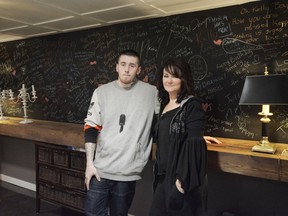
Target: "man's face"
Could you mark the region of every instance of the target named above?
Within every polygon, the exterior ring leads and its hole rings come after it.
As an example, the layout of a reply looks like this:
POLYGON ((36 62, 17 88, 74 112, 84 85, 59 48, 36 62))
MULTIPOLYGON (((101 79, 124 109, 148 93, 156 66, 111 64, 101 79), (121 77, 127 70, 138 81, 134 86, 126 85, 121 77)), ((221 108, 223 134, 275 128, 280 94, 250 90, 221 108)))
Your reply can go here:
POLYGON ((118 62, 116 65, 116 70, 118 74, 118 78, 119 84, 124 86, 131 85, 134 81, 135 80, 137 75, 140 73, 141 69, 138 58, 136 57, 124 55, 121 55, 118 62))

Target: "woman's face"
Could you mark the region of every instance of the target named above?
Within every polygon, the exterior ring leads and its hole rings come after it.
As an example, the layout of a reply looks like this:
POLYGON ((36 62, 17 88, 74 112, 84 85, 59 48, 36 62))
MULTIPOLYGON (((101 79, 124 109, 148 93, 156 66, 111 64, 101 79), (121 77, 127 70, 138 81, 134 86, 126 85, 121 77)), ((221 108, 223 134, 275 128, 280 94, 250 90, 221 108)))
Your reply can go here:
POLYGON ((163 71, 163 75, 162 80, 164 88, 169 94, 178 95, 181 89, 181 79, 176 77, 168 72, 165 68, 163 71))

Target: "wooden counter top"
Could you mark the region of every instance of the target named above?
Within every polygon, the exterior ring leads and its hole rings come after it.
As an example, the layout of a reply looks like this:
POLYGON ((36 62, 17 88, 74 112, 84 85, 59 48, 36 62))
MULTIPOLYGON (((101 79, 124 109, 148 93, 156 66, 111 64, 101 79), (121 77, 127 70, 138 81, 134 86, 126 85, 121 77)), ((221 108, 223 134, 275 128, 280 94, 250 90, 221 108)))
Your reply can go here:
POLYGON ((282 154, 283 150, 288 148, 288 144, 275 143, 276 147, 276 151, 275 154, 269 154, 265 153, 253 152, 251 150, 254 145, 257 144, 257 141, 236 139, 224 138, 218 138, 223 144, 208 144, 208 165, 209 169, 225 172, 244 175, 280 181, 284 181, 288 182, 288 156, 283 156, 282 154))
MULTIPOLYGON (((223 144, 208 144, 208 168, 213 170, 262 178, 272 180, 288 182, 288 156, 281 155, 284 149, 288 148, 288 144, 283 144, 279 143, 275 144, 277 147, 275 154, 271 154, 252 152, 251 149, 258 142, 256 141, 226 138, 217 137, 223 144)), ((20 124, 21 118, 10 117, 8 120, 0 120, 0 135, 8 136, 17 138, 54 144, 71 146, 78 148, 84 148, 83 129, 83 125, 81 124, 64 123, 51 121, 35 120, 29 124, 20 124)))
POLYGON ((208 147, 209 151, 225 152, 232 153, 248 155, 253 156, 259 156, 271 158, 279 158, 284 149, 288 149, 288 142, 287 144, 281 143, 271 143, 276 145, 277 146, 275 154, 264 153, 254 152, 251 151, 252 147, 257 144, 258 141, 253 140, 249 140, 235 139, 229 138, 215 137, 218 139, 223 143, 221 144, 209 144, 208 147))
POLYGON ((58 122, 38 120, 33 120, 33 122, 28 124, 20 124, 19 122, 24 119, 20 118, 9 117, 9 120, 0 120, 0 135, 3 135, 11 137, 43 142, 55 144, 62 145, 72 146, 78 148, 84 148, 83 129, 83 124, 77 124, 58 122))

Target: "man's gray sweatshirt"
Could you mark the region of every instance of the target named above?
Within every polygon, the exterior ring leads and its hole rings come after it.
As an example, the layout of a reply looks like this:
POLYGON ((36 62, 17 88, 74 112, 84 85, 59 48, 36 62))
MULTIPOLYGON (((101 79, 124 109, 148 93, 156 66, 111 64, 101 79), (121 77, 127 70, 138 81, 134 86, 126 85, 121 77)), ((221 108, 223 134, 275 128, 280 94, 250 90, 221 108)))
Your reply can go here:
POLYGON ((97 139, 97 145, 95 155, 94 164, 101 178, 119 181, 129 181, 140 180, 142 172, 149 158, 151 151, 152 140, 151 133, 151 127, 154 114, 158 112, 159 108, 159 104, 157 98, 158 93, 155 86, 139 81, 135 82, 130 89, 123 88, 118 85, 116 80, 96 88, 92 96, 91 103, 85 123, 92 127, 101 126, 102 128, 97 139), (125 121, 121 132, 121 125, 119 125, 119 121, 125 121), (122 120, 119 119, 122 114, 122 120))

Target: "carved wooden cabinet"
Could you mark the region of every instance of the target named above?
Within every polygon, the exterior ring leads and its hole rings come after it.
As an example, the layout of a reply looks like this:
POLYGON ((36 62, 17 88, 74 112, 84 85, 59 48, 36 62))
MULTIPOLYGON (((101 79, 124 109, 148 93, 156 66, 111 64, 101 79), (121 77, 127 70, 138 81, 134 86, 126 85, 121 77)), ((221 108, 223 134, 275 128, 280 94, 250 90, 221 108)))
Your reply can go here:
POLYGON ((36 211, 40 212, 40 201, 45 200, 80 212, 84 212, 85 186, 85 169, 86 159, 85 152, 77 150, 73 150, 70 146, 62 146, 37 142, 35 147, 36 153, 36 211))

